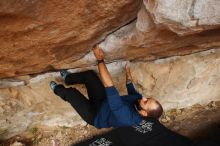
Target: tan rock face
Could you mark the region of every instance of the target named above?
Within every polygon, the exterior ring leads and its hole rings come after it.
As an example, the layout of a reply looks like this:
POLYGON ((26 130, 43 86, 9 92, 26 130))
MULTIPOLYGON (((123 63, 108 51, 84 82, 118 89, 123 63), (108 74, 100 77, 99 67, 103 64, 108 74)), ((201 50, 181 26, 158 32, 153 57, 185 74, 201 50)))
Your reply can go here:
POLYGON ((206 104, 213 100, 220 100, 220 94, 219 90, 220 84, 220 50, 210 50, 204 52, 186 56, 180 57, 172 57, 170 58, 157 60, 153 62, 135 63, 132 64, 132 73, 134 77, 135 82, 140 91, 146 96, 152 96, 158 99, 163 105, 164 109, 179 108, 190 106, 198 103, 201 104, 206 104))
POLYGON ((116 0, 112 1, 102 0, 103 1, 95 0, 91 1, 81 0, 74 1, 44 0, 1 0, 0 3, 0 65, 1 70, 0 73, 0 78, 5 77, 13 76, 21 74, 27 74, 51 70, 55 68, 60 68, 61 66, 55 66, 53 65, 70 63, 80 58, 87 53, 92 46, 101 40, 110 32, 134 19, 140 6, 140 0, 116 0))
POLYGON ((144 0, 146 6, 152 15, 156 24, 162 24, 168 27, 174 32, 175 32, 180 35, 191 34, 195 32, 203 31, 208 29, 212 29, 218 27, 220 22, 220 8, 219 10, 220 1, 216 0, 199 1, 193 0, 157 0, 156 2, 153 0, 144 0))

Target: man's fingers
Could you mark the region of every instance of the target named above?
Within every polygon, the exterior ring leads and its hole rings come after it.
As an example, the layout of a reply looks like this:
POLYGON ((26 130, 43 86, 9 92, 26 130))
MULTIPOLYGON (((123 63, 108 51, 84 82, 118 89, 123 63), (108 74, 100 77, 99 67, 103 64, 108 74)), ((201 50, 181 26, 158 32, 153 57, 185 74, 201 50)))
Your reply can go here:
POLYGON ((125 66, 127 72, 131 71, 130 70, 130 65, 128 61, 125 66))
POLYGON ((97 46, 96 48, 95 46, 92 50, 94 51, 92 52, 97 52, 98 50, 97 46))
POLYGON ((102 49, 97 45, 93 48, 93 52, 96 58, 96 59, 100 60, 104 59, 104 53, 102 49))
POLYGON ((101 49, 97 44, 92 50, 95 52, 99 52, 101 49))
POLYGON ((129 68, 130 66, 130 62, 128 60, 125 65, 126 68, 129 68))
POLYGON ((93 53, 96 55, 98 55, 100 51, 99 50, 98 48, 93 48, 93 53))

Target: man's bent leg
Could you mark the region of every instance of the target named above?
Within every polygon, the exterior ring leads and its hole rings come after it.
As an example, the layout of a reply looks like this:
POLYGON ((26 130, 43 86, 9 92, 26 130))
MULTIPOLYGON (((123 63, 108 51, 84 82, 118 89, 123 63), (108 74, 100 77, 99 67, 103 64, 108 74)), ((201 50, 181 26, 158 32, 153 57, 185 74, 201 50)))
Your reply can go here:
POLYGON ((89 71, 85 72, 85 78, 86 78, 85 82, 85 86, 86 86, 89 98, 93 100, 102 100, 107 97, 106 96, 105 88, 102 82, 98 76, 94 71, 89 71))
POLYGON ((66 76, 64 81, 66 85, 82 84, 84 84, 84 72, 78 72, 76 73, 71 73, 67 75, 66 76))
POLYGON ((54 90, 55 94, 59 96, 64 100, 70 103, 72 106, 78 113, 82 118, 84 120, 91 125, 94 125, 94 121, 96 113, 96 111, 94 111, 94 109, 88 99, 76 89, 74 88, 66 88, 62 85, 57 85, 54 90))

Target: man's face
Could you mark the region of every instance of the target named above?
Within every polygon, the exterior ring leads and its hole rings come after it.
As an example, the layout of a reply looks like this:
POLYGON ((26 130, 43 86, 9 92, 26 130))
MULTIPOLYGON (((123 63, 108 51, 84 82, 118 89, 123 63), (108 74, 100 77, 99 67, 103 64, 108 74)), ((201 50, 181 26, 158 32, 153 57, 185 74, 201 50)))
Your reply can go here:
POLYGON ((148 98, 144 97, 143 98, 139 100, 139 104, 141 109, 147 111, 149 110, 147 109, 156 109, 158 105, 157 105, 156 101, 152 98, 148 98))

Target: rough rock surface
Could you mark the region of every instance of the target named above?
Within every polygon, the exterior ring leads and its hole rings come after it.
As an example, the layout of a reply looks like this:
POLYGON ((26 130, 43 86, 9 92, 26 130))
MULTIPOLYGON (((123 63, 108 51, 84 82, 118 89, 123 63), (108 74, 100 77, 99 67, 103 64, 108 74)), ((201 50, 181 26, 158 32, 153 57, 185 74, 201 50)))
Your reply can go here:
POLYGON ((180 35, 189 34, 202 31, 209 29, 213 29, 219 27, 220 21, 220 8, 219 10, 220 1, 216 0, 208 0, 204 1, 194 0, 157 0, 156 2, 153 0, 144 0, 146 6, 152 15, 155 23, 158 24, 162 24, 168 27, 173 31, 180 35))
POLYGON ((1 69, 0 74, 0 78, 13 76, 21 74, 28 74, 52 70, 55 68, 62 68, 62 65, 70 63, 79 59, 91 49, 93 45, 104 39, 105 36, 109 33, 124 25, 134 19, 140 6, 140 0, 115 0, 111 1, 105 0, 65 0, 63 1, 57 0, 2 0, 0 2, 0 67, 1 69))
POLYGON ((165 109, 180 108, 194 105, 195 104, 206 104, 211 101, 220 100, 220 91, 219 93, 220 85, 220 50, 211 50, 203 52, 194 54, 181 57, 179 56, 163 59, 157 60, 153 62, 148 62, 136 63, 132 64, 132 73, 134 77, 134 81, 138 86, 143 95, 156 97, 162 104, 165 109))
POLYGON ((130 60, 143 57, 147 60, 151 60, 164 57, 176 55, 187 54, 220 46, 220 31, 219 27, 220 21, 220 14, 218 6, 219 1, 217 0, 210 1, 178 0, 145 0, 137 16, 137 20, 129 24, 110 35, 106 39, 101 45, 105 50, 107 52, 111 53, 110 58, 119 59, 126 58, 130 60), (197 22, 192 25, 193 20, 197 22), (194 18, 196 15, 196 21, 194 18), (206 8, 204 11, 204 7, 206 8))
MULTIPOLYGON (((145 96, 152 96, 158 99, 162 104, 165 110, 168 110, 174 108, 178 108, 188 107, 195 104, 205 104, 215 100, 220 100, 220 94, 219 90, 220 86, 220 50, 213 50, 215 49, 186 56, 179 56, 157 60, 153 62, 131 62, 131 71, 134 83, 139 91, 141 93, 145 96)), ((8 79, 1 80, 0 85, 0 138, 5 139, 20 133, 28 128, 32 128, 38 126, 47 126, 72 127, 78 124, 85 125, 85 124, 71 106, 55 95, 53 93, 49 87, 49 83, 51 80, 55 80, 59 83, 63 83, 59 76, 59 73, 55 72, 53 73, 49 73, 36 76, 23 76, 8 80, 8 79)), ((110 63, 108 66, 113 77, 114 82, 121 95, 126 94, 125 83, 125 75, 124 68, 125 62, 110 63)), ((75 85, 75 87, 81 91, 86 95, 85 88, 81 85, 75 85)), ((82 70, 88 70, 89 68, 70 70, 73 72, 78 72, 82 70)), ((96 69, 96 67, 90 67, 89 69, 96 69)))
POLYGON ((93 45, 107 37, 105 41, 101 44, 105 51, 107 56, 107 60, 111 62, 118 59, 133 60, 131 59, 144 58, 150 60, 173 55, 187 54, 220 46, 220 31, 219 27, 220 21, 220 17, 219 0, 207 0, 203 1, 189 0, 144 0, 141 7, 141 0, 88 1, 82 0, 74 1, 42 0, 1 0, 0 3, 0 63, 0 78, 36 73, 57 69, 89 66, 94 63, 94 59, 90 54, 86 55, 93 45), (137 20, 133 19, 137 16, 137 20))

